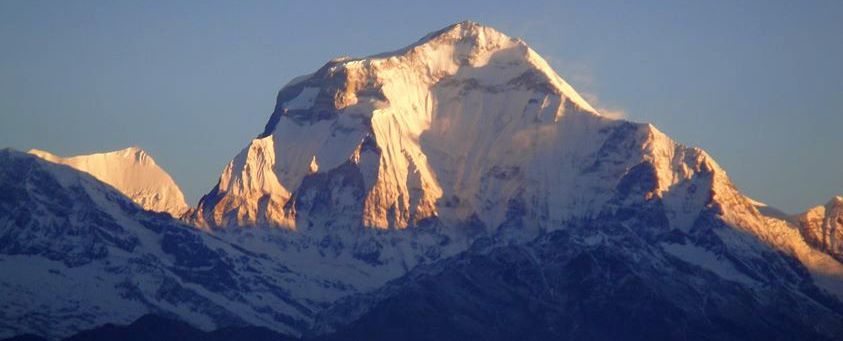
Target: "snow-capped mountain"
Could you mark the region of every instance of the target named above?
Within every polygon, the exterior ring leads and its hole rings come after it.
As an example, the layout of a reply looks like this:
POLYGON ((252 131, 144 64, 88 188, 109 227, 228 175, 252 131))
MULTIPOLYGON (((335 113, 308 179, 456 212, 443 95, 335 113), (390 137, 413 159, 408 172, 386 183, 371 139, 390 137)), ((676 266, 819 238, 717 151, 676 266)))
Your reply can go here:
POLYGON ((808 243, 816 248, 825 252, 843 263, 843 197, 838 196, 833 198, 826 204, 812 208, 801 214, 796 217, 803 236, 808 243))
POLYGON ((529 241, 542 233, 608 215, 636 215, 638 205, 658 205, 666 223, 663 229, 690 234, 703 218, 722 228, 706 232, 705 243, 691 246, 667 246, 692 263, 713 267, 713 271, 745 267, 724 257, 723 252, 733 253, 733 259, 764 261, 765 252, 784 252, 802 262, 824 289, 843 296, 843 265, 807 244, 790 222, 760 213, 752 200, 742 195, 712 158, 702 150, 678 144, 651 125, 604 118, 589 105, 524 42, 477 23, 463 22, 433 33, 404 49, 360 59, 337 58, 312 74, 296 78, 279 92, 275 109, 263 132, 225 168, 216 187, 202 199, 191 220, 239 243, 268 250, 296 271, 330 273, 329 268, 344 269, 336 278, 359 289, 374 288, 418 265, 464 251, 477 236, 494 235, 504 240, 529 241), (642 188, 641 197, 622 195, 642 188), (281 228, 227 229, 236 226, 281 228), (273 246, 279 239, 284 247, 273 246))
POLYGON ((297 274, 259 252, 247 250, 180 223, 169 216, 144 210, 110 186, 87 174, 66 166, 45 161, 32 155, 7 149, 0 151, 0 338, 29 332, 55 338, 107 323, 128 323, 145 314, 152 313, 174 316, 204 329, 233 325, 250 325, 270 327, 281 332, 294 333, 306 327, 315 311, 343 294, 345 289, 330 282, 297 274), (309 290, 296 290, 302 285, 309 290))
MULTIPOLYGON (((289 334, 332 339, 372 339, 418 335, 433 338, 480 338, 518 336, 587 338, 633 337, 703 339, 721 330, 723 338, 788 337, 832 338, 843 330, 843 264, 827 246, 813 241, 792 222, 741 194, 721 167, 703 150, 680 145, 651 125, 606 118, 589 105, 524 42, 477 23, 463 22, 430 34, 404 49, 363 58, 337 58, 313 73, 294 79, 279 91, 275 109, 262 133, 225 167, 216 186, 183 219, 199 228, 185 226, 164 215, 143 211, 112 188, 70 168, 11 151, 0 152, 0 305, 0 330, 18 332, 49 329, 53 337, 108 322, 127 323, 147 312, 162 312, 206 329, 231 324, 254 324, 289 334), (622 328, 603 328, 628 321, 622 328)), ((834 209, 827 208, 809 221, 826 223, 834 209)))
POLYGON ((534 186, 559 185, 555 193, 538 193, 536 199, 563 207, 546 212, 549 222, 562 221, 570 212, 586 212, 588 203, 566 202, 569 196, 558 193, 573 191, 568 162, 592 153, 619 123, 604 120, 524 42, 507 36, 488 27, 466 22, 441 30, 402 50, 361 59, 337 58, 313 74, 297 78, 279 92, 276 108, 263 132, 225 168, 217 187, 200 202, 197 222, 210 226, 274 225, 296 230, 309 224, 314 209, 306 192, 315 193, 315 178, 329 178, 346 181, 350 192, 329 193, 333 209, 347 211, 340 223, 379 228, 405 228, 433 218, 450 224, 474 219, 493 230, 505 220, 506 204, 534 186))
POLYGON ((50 162, 64 164, 92 175, 101 181, 113 186, 145 209, 158 212, 166 212, 177 217, 189 208, 182 192, 167 172, 160 168, 148 153, 137 147, 129 147, 118 151, 68 157, 60 157, 45 151, 34 149, 28 152, 50 162))
POLYGON ((665 198, 674 225, 687 228, 708 198, 705 192, 686 193, 687 187, 706 180, 709 186, 728 186, 726 175, 704 151, 678 145, 651 125, 602 118, 524 42, 476 23, 464 22, 431 34, 405 49, 361 59, 336 59, 313 74, 298 78, 280 90, 275 111, 262 134, 227 165, 216 188, 201 200, 193 220, 199 225, 213 227, 248 226, 276 226, 304 232, 328 219, 333 226, 361 226, 381 229, 415 227, 434 221, 451 227, 468 223, 485 231, 496 231, 517 220, 538 230, 553 229, 564 222, 592 216, 602 210, 625 173, 645 161, 656 170, 657 189, 652 195, 665 198))

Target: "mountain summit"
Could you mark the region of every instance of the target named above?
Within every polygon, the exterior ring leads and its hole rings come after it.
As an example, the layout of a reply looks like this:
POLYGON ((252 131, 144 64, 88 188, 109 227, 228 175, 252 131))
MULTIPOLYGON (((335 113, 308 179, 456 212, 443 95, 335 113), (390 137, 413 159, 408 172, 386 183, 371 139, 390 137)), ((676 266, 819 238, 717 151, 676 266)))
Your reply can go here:
MULTIPOLYGON (((804 242, 790 222, 765 216, 732 183, 725 171, 704 151, 676 143, 653 126, 602 117, 537 54, 522 41, 474 22, 462 22, 427 35, 407 48, 363 58, 340 58, 331 61, 314 73, 296 78, 279 91, 276 106, 263 132, 227 165, 214 189, 202 198, 189 220, 200 226, 218 229, 234 227, 279 227, 296 233, 284 238, 329 239, 339 245, 358 245, 377 264, 398 262, 405 269, 429 258, 431 247, 439 257, 462 251, 478 234, 528 240, 541 233, 564 228, 567 224, 614 216, 632 208, 656 205, 668 231, 691 233, 706 219, 715 219, 739 234, 747 233, 774 247, 788 249, 814 266, 824 266, 823 275, 843 276, 842 266, 804 242), (434 233, 452 242, 445 248, 413 242, 414 252, 377 238, 361 244, 360 230, 408 229, 434 233)), ((835 284, 834 290, 843 294, 843 286, 835 284)), ((344 246, 335 253, 349 252, 344 246)))
MULTIPOLYGON (((279 92, 276 106, 263 132, 226 167, 215 189, 201 200, 195 221, 202 226, 279 226, 291 229, 307 225, 314 207, 305 193, 314 190, 319 178, 357 184, 347 191, 338 190, 330 194, 330 209, 356 215, 343 223, 382 228, 414 226, 427 219, 444 219, 450 223, 478 217, 490 229, 502 223, 507 203, 529 192, 521 185, 528 181, 544 193, 554 181, 570 187, 571 172, 548 163, 595 151, 608 134, 597 130, 624 125, 603 118, 524 42, 477 23, 463 22, 428 35, 410 47, 361 59, 347 58, 335 59, 312 74, 296 78, 279 92)), ((629 126, 646 135, 647 125, 629 126)), ((565 201, 554 192, 546 195, 565 201)), ((554 209, 552 218, 563 219, 554 209)), ((580 203, 559 203, 574 206, 580 203)))
MULTIPOLYGON (((217 185, 201 201, 188 220, 219 235, 268 252, 296 272, 324 274, 361 292, 376 288, 418 266, 459 254, 480 238, 509 242, 529 241, 545 233, 600 226, 632 230, 662 252, 735 281, 782 281, 770 267, 789 268, 792 274, 808 274, 820 288, 843 298, 843 265, 805 241, 791 221, 763 215, 752 200, 741 194, 723 169, 703 150, 680 145, 651 125, 602 117, 524 42, 477 23, 462 22, 430 34, 406 48, 362 58, 337 58, 313 73, 296 78, 279 91, 275 108, 262 132, 225 167, 217 185)), ((581 236, 596 244, 607 240, 614 230, 581 236)))
POLYGON ((50 162, 63 164, 92 175, 99 180, 112 186, 144 208, 152 211, 169 213, 174 216, 178 216, 186 211, 188 207, 182 192, 167 172, 157 165, 153 158, 145 151, 137 147, 134 146, 111 152, 99 153, 66 157, 61 157, 42 150, 32 149, 29 153, 50 162))

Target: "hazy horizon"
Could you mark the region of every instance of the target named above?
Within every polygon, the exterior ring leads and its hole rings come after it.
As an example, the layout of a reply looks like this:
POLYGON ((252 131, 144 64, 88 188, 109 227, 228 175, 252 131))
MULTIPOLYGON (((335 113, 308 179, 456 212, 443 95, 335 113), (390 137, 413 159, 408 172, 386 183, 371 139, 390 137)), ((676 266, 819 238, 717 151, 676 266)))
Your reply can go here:
POLYGON ((312 72, 332 58, 343 55, 364 56, 405 47, 430 32, 463 20, 477 21, 524 40, 593 105, 608 114, 640 122, 650 122, 678 142, 706 149, 747 195, 793 214, 843 193, 843 159, 835 152, 843 149, 843 66, 843 43, 838 35, 843 32, 843 3, 728 2, 681 4, 649 2, 626 5, 537 3, 532 6, 499 3, 350 4, 285 4, 272 2, 179 4, 94 1, 73 2, 0 1, 0 118, 0 148, 40 149, 64 156, 110 151, 136 145, 148 151, 182 188, 191 206, 215 185, 224 165, 261 132, 272 111, 277 91, 295 76, 312 72))

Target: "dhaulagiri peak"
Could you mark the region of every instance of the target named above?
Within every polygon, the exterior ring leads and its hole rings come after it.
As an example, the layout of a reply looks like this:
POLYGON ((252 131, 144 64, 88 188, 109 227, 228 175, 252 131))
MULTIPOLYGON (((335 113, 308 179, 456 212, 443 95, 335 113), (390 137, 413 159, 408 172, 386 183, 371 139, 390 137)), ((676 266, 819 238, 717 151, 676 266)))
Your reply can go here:
MULTIPOLYGON (((589 182, 609 193, 611 184, 594 179, 599 171, 579 169, 597 157, 603 157, 622 140, 631 154, 623 156, 627 163, 602 172, 622 172, 643 159, 654 166, 658 182, 656 195, 661 195, 700 172, 716 173, 718 183, 726 183, 725 174, 704 151, 679 145, 653 126, 602 117, 527 44, 486 26, 468 20, 439 30, 402 49, 361 58, 336 58, 315 72, 295 78, 279 91, 275 109, 261 134, 226 166, 217 185, 203 198, 188 221, 201 227, 256 226, 278 226, 294 229, 304 226, 321 226, 316 211, 323 209, 317 192, 328 180, 354 184, 349 196, 331 198, 332 212, 356 212, 332 220, 332 225, 360 225, 381 228, 403 228, 434 219, 448 223, 482 220, 482 224, 492 230, 507 220, 508 204, 523 201, 546 203, 547 209, 530 209, 524 214, 557 225, 573 216, 589 216, 609 198, 606 194, 584 198, 589 182)), ((694 212, 675 213, 685 226, 694 212)))

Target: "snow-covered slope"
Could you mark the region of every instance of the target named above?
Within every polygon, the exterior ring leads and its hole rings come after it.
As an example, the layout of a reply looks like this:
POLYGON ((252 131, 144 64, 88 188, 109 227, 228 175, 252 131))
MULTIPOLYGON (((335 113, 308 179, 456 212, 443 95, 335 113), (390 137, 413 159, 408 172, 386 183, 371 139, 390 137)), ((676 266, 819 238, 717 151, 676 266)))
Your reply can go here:
POLYGON ((843 197, 838 196, 833 198, 826 204, 812 208, 801 214, 796 217, 803 236, 809 244, 829 254, 842 262, 843 262, 843 197))
POLYGON ((174 316, 204 329, 232 325, 253 325, 269 327, 282 332, 295 333, 307 326, 315 311, 344 294, 344 288, 328 281, 295 273, 261 253, 247 250, 180 223, 166 214, 153 213, 142 209, 112 187, 87 174, 66 166, 45 161, 29 154, 6 149, 0 151, 0 338, 29 332, 55 338, 106 323, 128 323, 145 314, 152 313, 174 316))
POLYGON ((671 232, 671 247, 660 248, 657 239, 643 238, 639 231, 660 225, 655 221, 631 219, 587 222, 567 229, 551 232, 523 245, 496 245, 481 242, 465 253, 429 266, 421 266, 373 293, 347 298, 321 314, 314 333, 332 332, 319 340, 731 340, 837 340, 843 332, 843 304, 817 290, 806 273, 790 274, 783 270, 789 268, 787 258, 770 252, 769 259, 748 265, 768 271, 752 279, 730 265, 727 258, 693 245, 689 235, 671 232), (702 262, 687 262, 689 257, 702 262))
POLYGON ((158 166, 150 155, 138 147, 131 147, 116 151, 63 158, 45 151, 33 149, 29 153, 51 162, 63 164, 88 173, 100 180, 114 187, 140 205, 146 209, 158 212, 167 212, 174 216, 178 216, 187 210, 188 206, 181 191, 168 173, 158 166))

